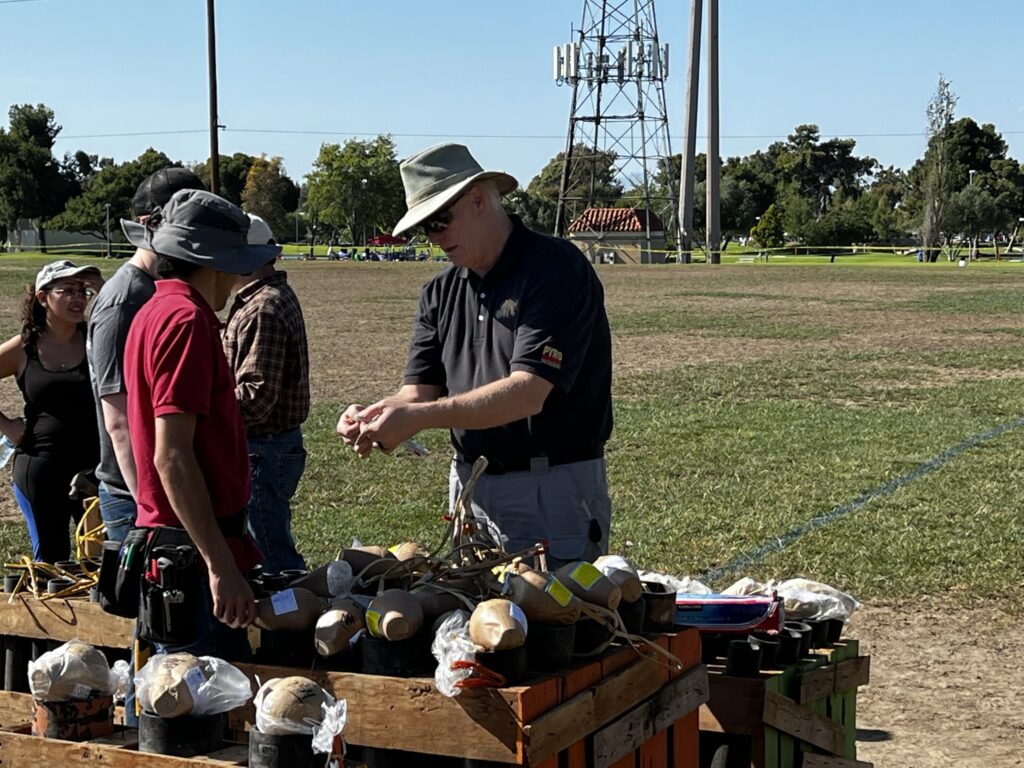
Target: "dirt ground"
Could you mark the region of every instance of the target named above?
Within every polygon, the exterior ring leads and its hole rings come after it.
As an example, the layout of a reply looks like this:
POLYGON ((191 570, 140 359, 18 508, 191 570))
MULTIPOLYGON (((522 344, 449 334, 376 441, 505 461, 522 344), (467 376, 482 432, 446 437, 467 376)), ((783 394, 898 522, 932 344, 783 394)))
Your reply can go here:
POLYGON ((950 610, 940 599, 928 598, 910 606, 872 606, 855 615, 851 635, 859 638, 871 657, 871 684, 862 690, 858 703, 858 759, 874 763, 879 768, 1005 768, 1024 765, 1024 664, 1024 636, 1011 618, 997 608, 985 605, 967 610, 950 610))

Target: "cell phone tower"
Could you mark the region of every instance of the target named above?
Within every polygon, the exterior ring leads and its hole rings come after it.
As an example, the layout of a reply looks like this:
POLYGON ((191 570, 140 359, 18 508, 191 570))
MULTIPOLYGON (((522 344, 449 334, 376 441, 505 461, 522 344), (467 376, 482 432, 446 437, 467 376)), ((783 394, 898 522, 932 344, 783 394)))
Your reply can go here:
MULTIPOLYGON (((554 48, 554 77, 557 84, 572 86, 572 96, 554 232, 562 236, 570 223, 588 207, 612 207, 619 197, 610 188, 616 181, 637 208, 656 214, 664 224, 666 234, 678 240, 678 173, 673 166, 664 85, 669 73, 669 46, 659 41, 654 0, 584 0, 581 26, 572 29, 571 41, 554 48)), ((651 217, 645 217, 647 248, 651 247, 651 217)))

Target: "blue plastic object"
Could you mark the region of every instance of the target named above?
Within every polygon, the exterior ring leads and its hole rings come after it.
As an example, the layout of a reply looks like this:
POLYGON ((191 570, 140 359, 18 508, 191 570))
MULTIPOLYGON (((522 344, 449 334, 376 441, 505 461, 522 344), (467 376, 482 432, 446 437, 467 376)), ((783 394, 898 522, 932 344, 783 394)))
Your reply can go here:
POLYGON ((723 632, 778 631, 784 619, 784 608, 780 598, 767 596, 739 596, 716 594, 707 595, 678 593, 676 597, 675 623, 682 626, 695 627, 703 631, 723 632))

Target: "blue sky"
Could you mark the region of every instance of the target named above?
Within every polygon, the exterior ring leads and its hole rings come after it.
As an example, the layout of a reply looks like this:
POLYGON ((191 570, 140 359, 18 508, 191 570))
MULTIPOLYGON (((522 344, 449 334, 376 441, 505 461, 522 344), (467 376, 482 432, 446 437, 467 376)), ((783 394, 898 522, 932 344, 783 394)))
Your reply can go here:
MULTIPOLYGON (((307 174, 322 142, 341 142, 357 134, 393 133, 402 156, 443 140, 464 140, 485 167, 510 171, 525 185, 564 144, 571 89, 554 85, 551 73, 551 46, 570 41, 571 26, 580 22, 582 0, 280 0, 219 0, 217 4, 218 61, 222 152, 281 155, 293 179, 307 174)), ((1024 161, 1024 96, 1016 37, 1024 26, 1024 1, 1000 0, 971 3, 942 0, 720 0, 722 155, 748 154, 786 136, 799 123, 818 123, 824 136, 854 137, 858 152, 906 169, 924 152, 925 109, 941 71, 959 96, 958 115, 994 123, 1009 144, 1011 156, 1024 161)), ((56 152, 79 149, 125 161, 151 145, 184 162, 208 156, 205 0, 0 0, 0 106, 39 101, 53 108, 64 130, 56 152), (193 130, 168 135, 97 137, 102 134, 193 130)), ((667 95, 674 152, 679 150, 685 94, 685 60, 689 18, 689 0, 660 0, 657 8, 660 37, 672 47, 667 95)))

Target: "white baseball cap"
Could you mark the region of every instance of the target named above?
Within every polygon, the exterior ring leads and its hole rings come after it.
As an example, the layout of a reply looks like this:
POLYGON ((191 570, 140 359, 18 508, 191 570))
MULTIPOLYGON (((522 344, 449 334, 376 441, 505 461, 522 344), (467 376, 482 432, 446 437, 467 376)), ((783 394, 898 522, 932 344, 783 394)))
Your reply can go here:
POLYGON ((276 244, 273 233, 268 223, 262 218, 255 214, 247 213, 250 223, 247 238, 248 245, 261 245, 276 244))
POLYGON ((96 267, 91 265, 79 266, 68 260, 61 260, 49 263, 42 267, 36 276, 34 286, 36 291, 44 289, 56 281, 64 278, 79 277, 87 281, 99 284, 103 282, 100 270, 96 267))

